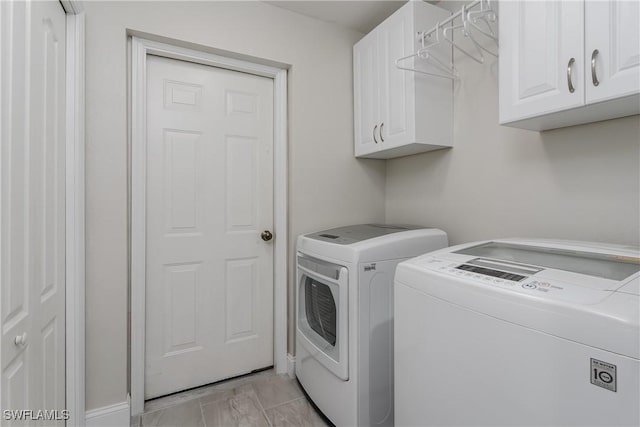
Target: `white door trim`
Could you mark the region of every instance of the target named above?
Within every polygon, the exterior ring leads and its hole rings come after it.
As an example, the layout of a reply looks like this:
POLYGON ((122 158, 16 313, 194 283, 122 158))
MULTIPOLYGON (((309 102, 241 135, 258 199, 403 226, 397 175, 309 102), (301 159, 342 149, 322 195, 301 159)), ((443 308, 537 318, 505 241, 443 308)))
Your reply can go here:
POLYGON ((84 163, 85 77, 85 17, 82 3, 74 0, 62 0, 62 4, 66 13, 66 187, 66 264, 65 309, 66 356, 65 361, 66 379, 66 407, 69 411, 70 418, 67 422, 68 426, 85 426, 85 186, 84 163))
POLYGON ((149 54, 249 73, 274 79, 274 233, 276 237, 274 241, 274 361, 276 372, 287 373, 287 302, 287 165, 287 70, 150 40, 133 36, 131 40, 131 156, 131 210, 130 214, 131 238, 131 378, 131 415, 142 414, 144 406, 145 319, 146 235, 146 95, 146 59, 149 54))

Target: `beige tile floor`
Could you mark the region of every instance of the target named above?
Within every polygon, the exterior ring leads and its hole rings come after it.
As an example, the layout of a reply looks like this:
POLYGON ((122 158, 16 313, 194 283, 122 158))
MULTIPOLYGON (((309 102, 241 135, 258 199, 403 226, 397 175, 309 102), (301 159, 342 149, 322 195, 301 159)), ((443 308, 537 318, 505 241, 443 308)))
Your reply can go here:
POLYGON ((261 426, 268 427, 326 427, 330 425, 314 408, 308 401, 296 380, 286 375, 277 375, 272 369, 156 399, 146 402, 144 416, 132 419, 132 426, 193 427, 261 426))

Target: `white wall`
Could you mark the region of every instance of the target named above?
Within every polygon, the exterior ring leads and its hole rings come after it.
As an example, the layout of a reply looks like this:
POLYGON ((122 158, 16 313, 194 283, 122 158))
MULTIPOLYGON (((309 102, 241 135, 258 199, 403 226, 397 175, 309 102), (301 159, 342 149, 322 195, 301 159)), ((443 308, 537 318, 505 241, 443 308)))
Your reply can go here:
POLYGON ((293 266, 294 237, 298 234, 333 226, 384 219, 384 162, 357 160, 353 159, 352 46, 362 35, 258 2, 85 2, 87 17, 86 127, 87 273, 86 307, 87 317, 86 381, 88 410, 125 401, 127 390, 128 224, 127 191, 128 150, 127 145, 127 29, 140 31, 291 65, 289 77, 290 227, 289 259, 293 266))
MULTIPOLYGON (((599 241, 638 245, 640 238, 640 117, 636 116, 540 133, 498 126, 497 60, 492 59, 482 66, 456 52, 455 65, 461 74, 454 91, 454 148, 389 161, 387 165, 386 190, 386 221, 430 225, 448 231, 452 245, 475 240, 510 236, 543 237, 599 241)), ((459 10, 461 2, 439 3, 453 11, 459 10)))

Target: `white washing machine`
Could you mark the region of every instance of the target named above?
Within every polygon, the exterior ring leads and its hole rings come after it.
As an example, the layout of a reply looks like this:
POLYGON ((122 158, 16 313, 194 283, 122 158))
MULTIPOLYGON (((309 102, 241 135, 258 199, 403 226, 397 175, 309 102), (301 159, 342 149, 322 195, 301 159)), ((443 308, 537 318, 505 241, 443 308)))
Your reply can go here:
POLYGON ((397 264, 408 258, 447 246, 447 234, 438 229, 374 224, 363 224, 333 229, 298 237, 297 245, 296 340, 296 375, 304 389, 320 410, 337 426, 393 425, 393 278, 397 264))
POLYGON ((493 425, 512 426, 528 425, 543 426, 640 426, 640 255, 637 248, 576 242, 507 239, 461 245, 434 252, 405 262, 398 266, 395 282, 395 413, 397 426, 493 425))

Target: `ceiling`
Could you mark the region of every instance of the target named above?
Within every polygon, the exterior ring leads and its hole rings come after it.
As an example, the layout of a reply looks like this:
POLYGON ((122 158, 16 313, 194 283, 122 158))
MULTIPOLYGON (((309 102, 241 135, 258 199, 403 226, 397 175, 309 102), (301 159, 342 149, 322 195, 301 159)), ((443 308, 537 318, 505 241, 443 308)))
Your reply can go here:
POLYGON ((300 0, 296 1, 284 0, 277 0, 275 1, 265 1, 266 3, 324 21, 330 22, 345 27, 364 33, 368 33, 380 23, 404 4, 407 0, 344 0, 340 1, 330 0, 300 0))

